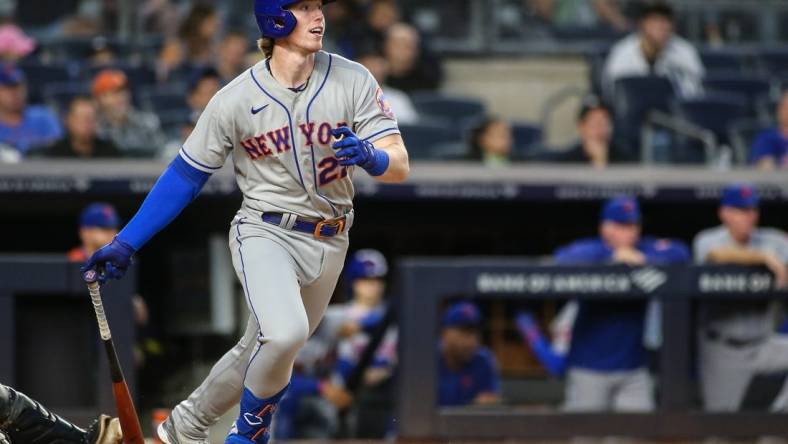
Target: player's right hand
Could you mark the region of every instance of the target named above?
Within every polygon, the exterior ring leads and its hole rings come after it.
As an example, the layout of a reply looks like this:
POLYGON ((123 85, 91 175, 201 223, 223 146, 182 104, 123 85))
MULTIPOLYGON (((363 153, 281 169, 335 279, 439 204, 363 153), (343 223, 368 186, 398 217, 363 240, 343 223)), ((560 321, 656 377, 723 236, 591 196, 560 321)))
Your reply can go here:
POLYGON ((123 277, 128 268, 132 263, 132 257, 135 252, 134 248, 116 237, 111 243, 106 245, 95 252, 83 266, 80 270, 83 273, 89 270, 95 270, 99 276, 98 280, 100 284, 104 284, 109 279, 119 279, 123 277))

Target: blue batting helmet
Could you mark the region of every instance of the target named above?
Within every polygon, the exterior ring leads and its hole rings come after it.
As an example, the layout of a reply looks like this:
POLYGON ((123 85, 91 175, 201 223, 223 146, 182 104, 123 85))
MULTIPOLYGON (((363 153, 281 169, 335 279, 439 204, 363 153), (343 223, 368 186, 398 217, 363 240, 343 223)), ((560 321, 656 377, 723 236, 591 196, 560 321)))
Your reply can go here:
MULTIPOLYGON (((297 3, 302 0, 255 0, 255 15, 262 37, 266 37, 275 39, 287 37, 295 28, 296 24, 296 19, 294 14, 286 8, 291 5, 297 3)), ((337 0, 322 0, 323 5, 337 0)))

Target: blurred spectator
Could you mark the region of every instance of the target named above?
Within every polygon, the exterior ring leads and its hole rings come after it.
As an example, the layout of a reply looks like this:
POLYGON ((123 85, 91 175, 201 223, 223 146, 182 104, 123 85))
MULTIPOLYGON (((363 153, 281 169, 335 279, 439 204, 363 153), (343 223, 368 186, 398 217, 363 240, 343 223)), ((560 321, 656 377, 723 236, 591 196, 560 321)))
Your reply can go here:
POLYGON ((577 128, 580 140, 567 150, 550 155, 547 160, 569 163, 582 163, 589 164, 597 168, 604 168, 612 161, 617 160, 619 150, 614 146, 612 141, 613 129, 612 116, 609 108, 596 97, 585 99, 578 116, 577 128))
POLYGON ((92 66, 109 66, 116 62, 117 57, 107 38, 103 36, 98 36, 91 39, 90 52, 87 56, 92 66))
POLYGON ((209 65, 214 62, 215 54, 215 39, 219 31, 220 23, 216 9, 212 5, 196 2, 193 6, 184 20, 178 28, 177 38, 169 40, 162 49, 159 58, 160 67, 164 72, 168 73, 182 64, 199 65, 209 65))
POLYGON ((76 97, 70 104, 66 119, 66 132, 65 136, 42 153, 43 157, 64 158, 79 158, 83 159, 121 157, 121 153, 111 141, 99 138, 97 134, 97 110, 96 105, 90 97, 76 97))
POLYGON ((354 0, 339 0, 324 9, 328 29, 332 31, 324 37, 324 49, 330 52, 334 52, 355 60, 358 52, 358 46, 360 42, 367 42, 373 45, 380 45, 380 40, 370 40, 370 33, 365 19, 364 8, 359 6, 354 0))
POLYGON ((569 29, 586 30, 590 32, 596 31, 602 34, 609 34, 611 30, 617 32, 627 31, 631 26, 628 19, 621 11, 616 0, 526 0, 531 10, 538 16, 559 29, 569 29))
POLYGON ((421 39, 418 31, 413 26, 403 23, 399 23, 390 27, 386 34, 383 52, 388 62, 388 77, 385 83, 393 87, 409 93, 421 90, 433 90, 438 88, 442 82, 443 74, 441 63, 438 59, 423 51, 421 39))
POLYGON ((242 32, 238 31, 230 31, 224 37, 219 45, 218 58, 216 68, 220 75, 223 84, 227 84, 238 76, 247 68, 246 57, 250 47, 248 36, 242 32))
MULTIPOLYGON (((567 375, 565 409, 572 412, 610 410, 632 412, 645 412, 654 410, 653 382, 646 365, 646 350, 644 346, 644 328, 648 301, 584 301, 578 301, 579 306, 571 336, 571 344, 566 360, 567 375)), ((580 240, 557 250, 555 257, 557 264, 578 265, 619 263, 634 266, 680 263, 690 260, 688 249, 681 242, 665 239, 641 238, 641 217, 637 200, 627 197, 617 197, 606 202, 600 215, 599 237, 580 240)))
POLYGON ((442 406, 485 405, 498 403, 500 399, 500 384, 497 366, 494 356, 489 349, 481 345, 479 328, 482 320, 478 307, 470 302, 461 302, 450 306, 443 314, 441 335, 439 348, 438 383, 438 404, 442 406))
POLYGON ((639 20, 639 31, 626 37, 613 46, 605 64, 602 76, 603 88, 608 99, 613 97, 615 81, 623 77, 653 75, 665 76, 671 79, 680 95, 687 97, 695 96, 702 92, 702 79, 705 73, 701 60, 697 51, 689 42, 674 34, 674 12, 670 5, 661 1, 656 1, 643 4, 639 20))
POLYGON ((79 236, 81 245, 70 250, 67 254, 68 260, 72 262, 83 263, 96 251, 103 246, 109 244, 117 234, 120 223, 120 219, 115 209, 112 205, 105 203, 94 203, 84 208, 79 217, 79 236))
MULTIPOLYGON (((741 301, 705 302, 700 307, 699 346, 699 362, 704 408, 711 411, 734 411, 740 408, 750 381, 757 374, 788 371, 788 336, 775 335, 779 304, 769 301, 741 301)), ((724 188, 718 212, 722 225, 702 231, 694 239, 694 256, 697 263, 763 265, 774 273, 775 286, 785 288, 788 284, 788 236, 781 230, 770 228, 758 228, 759 212, 759 196, 753 186, 746 184, 735 184, 724 188)))
POLYGON ((149 34, 156 34, 171 37, 178 26, 178 10, 171 0, 145 0, 139 10, 140 20, 144 31, 149 34))
POLYGON ((187 98, 187 103, 192 112, 202 112, 216 93, 219 91, 221 84, 221 79, 218 71, 210 66, 196 71, 192 77, 189 84, 187 98))
POLYGON ((788 91, 782 93, 782 95, 776 109, 777 127, 762 131, 756 138, 752 146, 750 156, 750 162, 758 168, 764 170, 772 170, 784 168, 788 168, 788 91))
POLYGON ((27 106, 27 87, 23 72, 13 64, 0 65, 0 144, 6 144, 15 148, 24 156, 32 149, 48 145, 62 136, 62 127, 55 114, 45 107, 41 106, 27 106))
POLYGON ((33 52, 36 47, 36 41, 25 34, 23 30, 17 26, 11 23, 0 25, 0 62, 5 63, 14 63, 24 58, 33 52))
POLYGON ((390 28, 401 21, 401 12, 396 0, 371 0, 367 6, 366 23, 367 28, 365 42, 374 45, 378 47, 383 44, 386 35, 390 28))
POLYGON ((413 103, 408 95, 402 91, 385 84, 388 72, 388 63, 381 53, 371 50, 360 54, 356 60, 367 68, 375 78, 382 89, 389 104, 400 124, 413 124, 418 122, 419 117, 413 103))
POLYGON ((92 92, 99 106, 99 136, 110 140, 123 152, 136 151, 153 153, 163 147, 164 139, 157 116, 151 113, 136 110, 131 103, 131 93, 127 77, 121 70, 106 69, 98 73, 93 81, 92 92))
POLYGON ((480 161, 486 166, 493 167, 505 166, 511 163, 511 157, 514 141, 510 124, 506 121, 498 118, 493 117, 485 120, 473 129, 471 133, 469 159, 480 161))

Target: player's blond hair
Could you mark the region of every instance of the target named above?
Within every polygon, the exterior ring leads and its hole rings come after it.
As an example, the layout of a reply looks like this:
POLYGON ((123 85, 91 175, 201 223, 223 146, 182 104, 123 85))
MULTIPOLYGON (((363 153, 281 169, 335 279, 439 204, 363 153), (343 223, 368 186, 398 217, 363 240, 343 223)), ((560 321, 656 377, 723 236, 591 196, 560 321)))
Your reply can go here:
POLYGON ((266 37, 258 39, 258 47, 263 54, 267 58, 272 57, 275 40, 272 38, 266 37))

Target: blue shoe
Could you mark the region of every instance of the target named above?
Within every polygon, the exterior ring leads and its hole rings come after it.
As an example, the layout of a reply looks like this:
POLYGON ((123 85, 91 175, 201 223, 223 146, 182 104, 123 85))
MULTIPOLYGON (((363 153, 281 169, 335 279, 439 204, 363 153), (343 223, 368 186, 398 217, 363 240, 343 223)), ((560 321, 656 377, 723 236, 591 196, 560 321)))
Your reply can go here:
POLYGON ((245 387, 241 400, 241 407, 239 417, 235 423, 225 441, 225 444, 267 444, 270 438, 270 425, 278 403, 287 391, 289 385, 275 395, 267 399, 262 399, 255 397, 249 389, 245 387))

